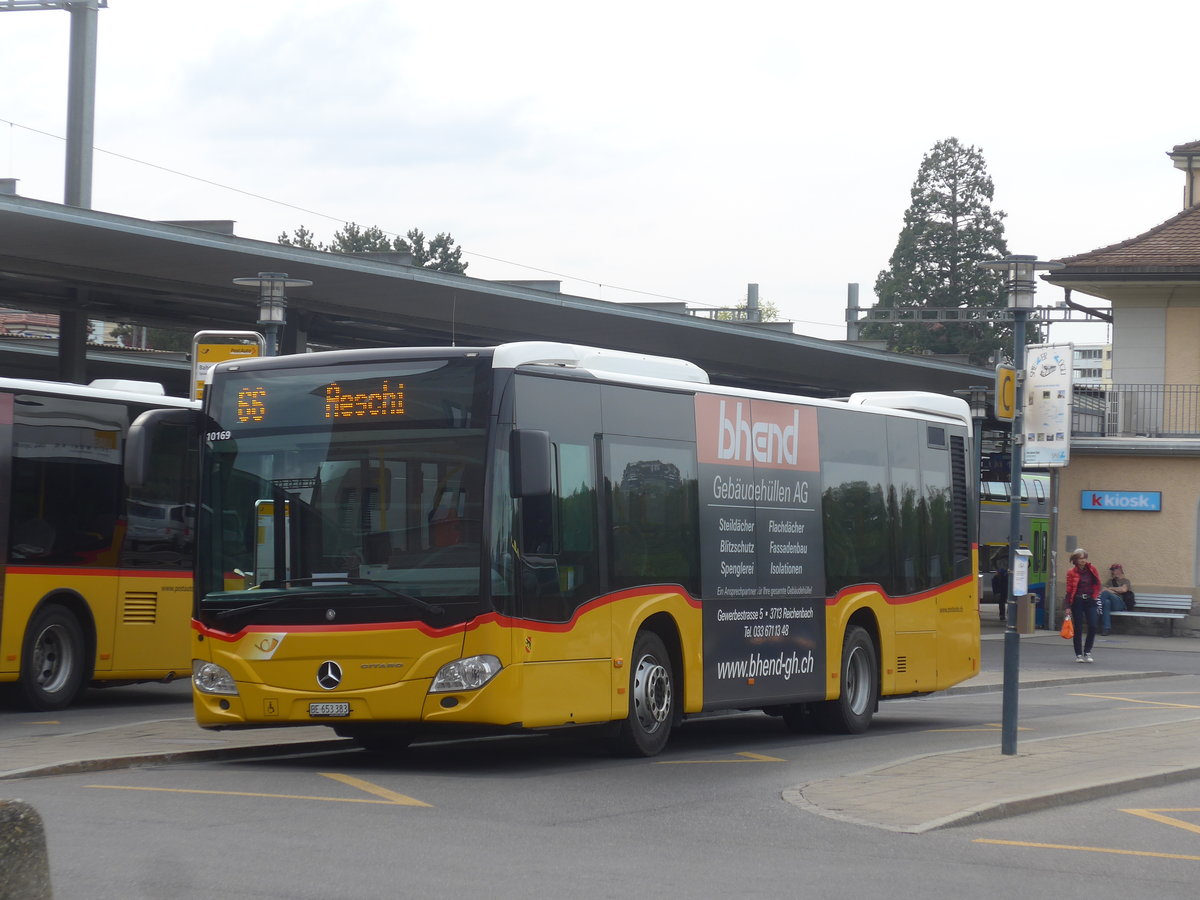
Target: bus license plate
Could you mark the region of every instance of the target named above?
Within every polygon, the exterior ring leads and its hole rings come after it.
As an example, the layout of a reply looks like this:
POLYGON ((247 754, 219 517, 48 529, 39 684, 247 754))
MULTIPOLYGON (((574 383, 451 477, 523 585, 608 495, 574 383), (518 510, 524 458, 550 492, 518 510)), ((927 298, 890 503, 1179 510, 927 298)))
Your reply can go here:
POLYGON ((311 702, 309 705, 309 717, 345 717, 350 715, 350 704, 347 702, 311 702))

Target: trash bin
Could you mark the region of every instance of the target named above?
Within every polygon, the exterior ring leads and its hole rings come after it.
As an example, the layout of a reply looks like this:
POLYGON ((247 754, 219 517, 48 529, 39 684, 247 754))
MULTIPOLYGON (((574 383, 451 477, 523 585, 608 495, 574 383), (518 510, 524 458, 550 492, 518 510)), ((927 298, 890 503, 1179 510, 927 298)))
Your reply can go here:
POLYGON ((1036 618, 1036 611, 1038 595, 1031 593, 1014 599, 1017 609, 1016 611, 1016 631, 1020 634, 1033 634, 1035 630, 1036 618))

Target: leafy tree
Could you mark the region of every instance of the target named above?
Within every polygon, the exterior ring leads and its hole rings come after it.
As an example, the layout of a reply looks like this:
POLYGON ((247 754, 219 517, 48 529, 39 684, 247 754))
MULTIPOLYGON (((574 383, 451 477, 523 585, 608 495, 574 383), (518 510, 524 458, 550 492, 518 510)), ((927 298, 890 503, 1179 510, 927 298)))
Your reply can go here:
POLYGON ((285 245, 328 252, 351 253, 390 251, 407 252, 412 255, 414 265, 439 271, 463 274, 469 264, 462 261, 462 249, 449 233, 441 233, 427 242, 424 233, 418 229, 411 229, 404 238, 398 237, 392 238, 376 225, 363 228, 355 223, 348 223, 336 231, 328 244, 316 240, 315 235, 304 226, 300 226, 290 236, 285 232, 279 236, 278 242, 285 245))
MULTIPOLYGON (((731 309, 723 309, 717 312, 714 318, 719 321, 743 321, 747 320, 748 303, 744 302, 731 309)), ((759 301, 760 322, 774 322, 780 320, 780 311, 777 305, 768 301, 759 301)))
MULTIPOLYGON (((1003 275, 982 267, 979 263, 1008 256, 1003 226, 1004 212, 992 210, 993 184, 980 151, 952 137, 939 142, 924 156, 911 192, 911 203, 888 267, 879 273, 875 287, 879 308, 1003 308, 1006 303, 1003 275)), ((914 354, 964 354, 975 364, 987 364, 994 352, 1012 346, 1012 324, 980 321, 962 323, 902 324, 871 323, 859 331, 864 339, 887 340, 889 349, 914 354)), ((1035 327, 1029 339, 1037 340, 1035 327)))

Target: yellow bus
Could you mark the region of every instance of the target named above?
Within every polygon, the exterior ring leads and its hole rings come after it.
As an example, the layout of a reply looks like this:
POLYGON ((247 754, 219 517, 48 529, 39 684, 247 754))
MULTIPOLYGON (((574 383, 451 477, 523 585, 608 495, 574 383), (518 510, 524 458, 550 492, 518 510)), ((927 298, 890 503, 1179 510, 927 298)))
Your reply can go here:
POLYGON ((415 737, 463 726, 513 730, 588 728, 624 754, 653 756, 685 717, 717 710, 764 710, 793 729, 866 730, 881 697, 932 692, 972 677, 980 665, 970 417, 963 400, 934 394, 890 392, 824 401, 718 386, 689 362, 556 343, 522 342, 487 348, 416 348, 340 351, 219 364, 205 390, 193 651, 193 703, 199 724, 213 729, 324 724, 372 749, 401 748, 415 737))
POLYGON ((188 677, 191 665, 190 634, 193 551, 195 530, 194 479, 186 463, 189 447, 186 428, 159 428, 146 483, 138 492, 126 493, 122 455, 131 423, 145 411, 158 408, 195 409, 193 402, 164 396, 160 384, 104 380, 88 386, 5 378, 0 379, 0 545, 5 549, 0 571, 0 689, 23 705, 40 711, 66 708, 86 686, 188 677))

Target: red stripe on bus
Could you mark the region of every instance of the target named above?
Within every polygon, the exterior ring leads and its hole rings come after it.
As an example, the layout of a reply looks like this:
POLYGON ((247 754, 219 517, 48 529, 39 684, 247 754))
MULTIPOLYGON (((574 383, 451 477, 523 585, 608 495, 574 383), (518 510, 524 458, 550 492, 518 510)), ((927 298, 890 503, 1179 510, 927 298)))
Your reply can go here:
POLYGON ((55 566, 26 566, 10 563, 7 567, 10 573, 18 573, 43 576, 63 576, 80 577, 78 576, 152 578, 157 579, 166 578, 189 580, 193 577, 189 570, 156 570, 55 566))
POLYGON ((592 599, 577 609, 571 619, 563 623, 549 623, 512 617, 490 612, 468 621, 439 629, 418 621, 402 621, 340 625, 251 625, 235 633, 223 632, 194 620, 191 627, 199 633, 217 640, 233 643, 246 634, 257 633, 318 633, 384 630, 417 630, 430 637, 445 637, 458 632, 464 633, 491 624, 552 633, 565 633, 576 627, 577 620, 586 613, 621 600, 664 593, 676 593, 695 609, 700 609, 703 604, 680 586, 670 585, 627 589, 592 599))
POLYGON ((966 587, 972 584, 974 577, 969 575, 943 585, 914 594, 909 595, 893 596, 889 594, 878 583, 866 583, 845 587, 835 595, 826 599, 825 603, 827 607, 837 606, 847 595, 861 593, 867 591, 879 594, 888 605, 898 606, 914 603, 933 598, 953 589, 966 587))

